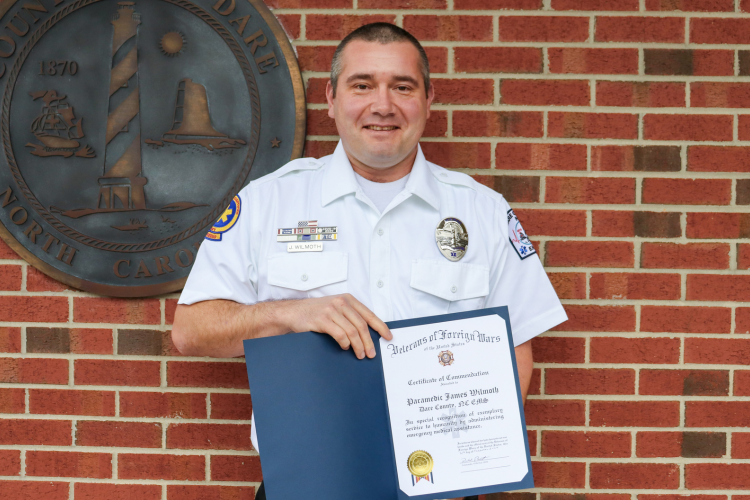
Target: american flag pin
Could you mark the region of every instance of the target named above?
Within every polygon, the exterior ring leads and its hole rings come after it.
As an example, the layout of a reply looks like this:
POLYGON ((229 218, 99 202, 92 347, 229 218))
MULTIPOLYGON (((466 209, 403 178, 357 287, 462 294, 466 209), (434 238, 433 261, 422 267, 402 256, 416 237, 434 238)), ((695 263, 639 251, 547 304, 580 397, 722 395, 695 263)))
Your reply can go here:
POLYGON ((298 222, 298 226, 299 228, 308 227, 317 227, 318 223, 317 219, 316 221, 302 221, 298 222))

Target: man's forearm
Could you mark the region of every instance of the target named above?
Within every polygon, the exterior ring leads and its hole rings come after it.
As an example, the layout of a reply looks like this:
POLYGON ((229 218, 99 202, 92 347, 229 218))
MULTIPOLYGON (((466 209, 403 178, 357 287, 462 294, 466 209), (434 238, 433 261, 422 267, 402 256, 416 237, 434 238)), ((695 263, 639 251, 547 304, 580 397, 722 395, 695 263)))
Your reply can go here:
POLYGON ((533 361, 531 341, 528 341, 515 348, 515 353, 519 379, 519 383, 522 394, 524 404, 529 390, 533 369, 533 361))

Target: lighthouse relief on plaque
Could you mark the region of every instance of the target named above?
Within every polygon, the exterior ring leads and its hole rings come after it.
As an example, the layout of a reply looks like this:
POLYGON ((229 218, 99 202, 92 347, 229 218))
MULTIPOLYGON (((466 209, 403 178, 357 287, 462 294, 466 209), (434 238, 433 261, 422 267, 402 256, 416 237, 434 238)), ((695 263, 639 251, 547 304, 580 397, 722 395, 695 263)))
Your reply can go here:
POLYGON ((0 237, 27 261, 49 275, 76 288, 116 296, 147 296, 181 289, 205 235, 243 186, 301 155, 304 142, 304 90, 294 53, 279 23, 260 0, 135 0, 5 0, 0 6, 0 69, 2 154, 0 164, 0 237))

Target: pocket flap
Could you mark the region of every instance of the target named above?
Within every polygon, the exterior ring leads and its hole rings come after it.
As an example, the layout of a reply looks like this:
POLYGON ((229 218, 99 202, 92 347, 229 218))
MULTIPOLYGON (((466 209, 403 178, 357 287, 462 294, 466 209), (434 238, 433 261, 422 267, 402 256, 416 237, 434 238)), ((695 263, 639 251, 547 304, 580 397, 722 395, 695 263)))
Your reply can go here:
POLYGON ((471 264, 451 263, 444 263, 426 260, 417 260, 412 265, 410 286, 416 289, 450 301, 460 300, 486 296, 489 291, 489 267, 471 264))
POLYGON ((276 254, 268 259, 268 281, 269 285, 305 291, 346 280, 348 268, 348 254, 343 252, 322 252, 314 253, 276 254))

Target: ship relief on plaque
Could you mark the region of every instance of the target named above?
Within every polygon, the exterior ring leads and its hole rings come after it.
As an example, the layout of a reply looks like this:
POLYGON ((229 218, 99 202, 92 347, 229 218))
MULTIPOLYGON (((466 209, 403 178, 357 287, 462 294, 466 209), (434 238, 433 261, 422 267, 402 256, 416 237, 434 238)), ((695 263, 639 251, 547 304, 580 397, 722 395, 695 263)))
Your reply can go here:
POLYGON ((181 289, 206 233, 243 186, 301 155, 304 138, 304 98, 299 70, 290 45, 277 21, 260 0, 140 0, 135 2, 108 0, 7 0, 0 5, 0 82, 3 92, 1 127, 3 153, 0 168, 0 233, 7 244, 38 269, 74 287, 115 296, 144 296, 181 289))

